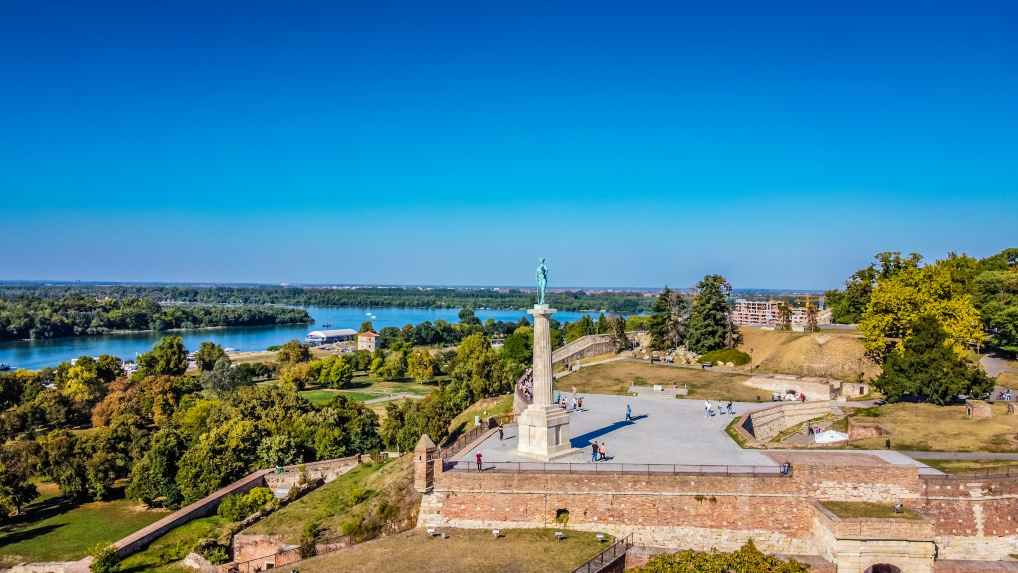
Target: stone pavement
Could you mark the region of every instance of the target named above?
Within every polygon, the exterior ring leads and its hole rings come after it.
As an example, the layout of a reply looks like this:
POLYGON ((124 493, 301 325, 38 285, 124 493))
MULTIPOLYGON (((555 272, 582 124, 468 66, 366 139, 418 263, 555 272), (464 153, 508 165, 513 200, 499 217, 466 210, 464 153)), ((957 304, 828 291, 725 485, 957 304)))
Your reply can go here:
MULTIPOLYGON (((555 462, 590 463, 590 444, 591 440, 605 443, 611 463, 715 465, 775 465, 773 461, 758 451, 742 449, 723 432, 734 416, 725 414, 705 417, 703 400, 680 400, 670 397, 635 397, 600 395, 584 395, 584 410, 570 413, 571 444, 578 451, 555 460, 555 462), (634 421, 629 423, 624 421, 627 402, 632 406, 634 421)), ((472 461, 479 450, 486 462, 531 461, 516 453, 516 427, 506 427, 505 438, 501 443, 496 434, 472 450, 462 452, 458 459, 472 461)), ((743 412, 748 408, 762 408, 770 404, 748 404, 736 403, 736 412, 743 412)))
MULTIPOLYGON (((555 459, 555 463, 590 463, 590 441, 606 442, 609 462, 627 464, 672 464, 706 466, 775 466, 785 461, 795 463, 856 463, 862 465, 885 464, 918 466, 922 472, 940 473, 899 452, 879 450, 762 450, 742 449, 726 434, 725 427, 736 417, 728 414, 705 417, 703 400, 680 400, 663 394, 649 393, 635 397, 611 395, 584 395, 584 410, 570 413, 571 444, 577 450, 563 457, 555 459), (626 404, 631 404, 634 420, 629 423, 624 421, 626 404)), ((472 449, 461 452, 455 459, 472 462, 479 450, 485 463, 533 461, 516 453, 516 426, 505 427, 505 439, 499 442, 497 433, 472 449)), ((736 414, 773 406, 769 403, 735 403, 736 414)))

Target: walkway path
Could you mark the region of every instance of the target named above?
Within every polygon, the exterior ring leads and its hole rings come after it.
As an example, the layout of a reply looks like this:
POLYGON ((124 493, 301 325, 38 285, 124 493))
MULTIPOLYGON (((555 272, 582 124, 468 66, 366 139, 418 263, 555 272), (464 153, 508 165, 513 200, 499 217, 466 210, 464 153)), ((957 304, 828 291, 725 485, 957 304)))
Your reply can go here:
POLYGON ((938 452, 916 451, 898 451, 900 453, 915 459, 952 460, 1013 460, 1018 461, 1018 453, 973 452, 938 452))

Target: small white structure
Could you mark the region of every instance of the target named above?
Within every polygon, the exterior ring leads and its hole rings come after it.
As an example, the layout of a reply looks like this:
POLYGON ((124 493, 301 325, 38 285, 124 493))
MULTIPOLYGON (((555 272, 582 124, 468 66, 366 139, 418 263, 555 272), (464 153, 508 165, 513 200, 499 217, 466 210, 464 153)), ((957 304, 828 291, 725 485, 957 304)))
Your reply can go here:
POLYGON ((319 345, 333 343, 337 342, 352 341, 357 334, 357 331, 350 329, 334 329, 332 330, 317 330, 308 333, 305 338, 305 342, 311 345, 319 345))

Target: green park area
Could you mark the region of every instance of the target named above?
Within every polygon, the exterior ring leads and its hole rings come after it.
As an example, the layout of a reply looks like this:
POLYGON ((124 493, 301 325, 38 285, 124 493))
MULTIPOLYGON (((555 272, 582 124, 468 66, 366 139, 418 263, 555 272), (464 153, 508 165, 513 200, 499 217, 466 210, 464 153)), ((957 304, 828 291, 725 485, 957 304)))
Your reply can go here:
POLYGON ((644 386, 661 385, 667 388, 674 386, 688 389, 688 399, 700 399, 745 401, 755 401, 768 398, 765 392, 742 384, 750 377, 746 375, 700 368, 647 363, 637 360, 626 359, 582 368, 557 380, 555 388, 563 392, 571 392, 574 387, 580 394, 626 394, 631 385, 644 386))
POLYGON ((465 573, 479 571, 510 571, 514 573, 544 573, 550 571, 570 571, 581 565, 604 548, 608 542, 599 542, 593 532, 567 531, 567 538, 559 542, 554 535, 554 530, 538 529, 522 529, 504 530, 497 539, 487 530, 442 529, 448 537, 429 537, 425 531, 417 529, 396 535, 357 545, 339 552, 302 562, 300 568, 301 573, 329 573, 340 571, 355 573, 380 573, 392 571, 412 571, 416 573, 465 573))
POLYGON ((22 562, 75 560, 85 557, 96 544, 113 542, 165 516, 168 511, 146 509, 142 503, 122 498, 104 501, 75 504, 56 494, 56 486, 45 482, 38 487, 43 495, 27 507, 23 515, 0 525, 0 568, 22 562))
POLYGON ((120 573, 177 573, 194 572, 185 568, 176 563, 186 557, 201 539, 216 539, 222 535, 229 524, 228 520, 217 516, 211 516, 194 520, 176 528, 156 540, 143 550, 128 557, 121 563, 120 573))

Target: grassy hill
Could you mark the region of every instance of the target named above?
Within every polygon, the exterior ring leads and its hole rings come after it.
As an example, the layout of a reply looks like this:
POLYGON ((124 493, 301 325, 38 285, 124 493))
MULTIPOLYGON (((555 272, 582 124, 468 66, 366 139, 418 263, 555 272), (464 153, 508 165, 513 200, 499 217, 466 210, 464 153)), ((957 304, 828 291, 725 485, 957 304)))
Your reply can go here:
POLYGON ((861 339, 854 332, 824 332, 813 334, 767 330, 742 326, 743 343, 738 348, 752 356, 748 368, 754 371, 813 376, 821 376, 847 380, 856 380, 861 372, 868 379, 879 374, 881 368, 867 360, 861 339))
POLYGON ((379 464, 371 463, 361 465, 326 485, 272 514, 242 533, 279 535, 286 543, 299 543, 305 525, 316 521, 322 529, 322 536, 327 537, 350 534, 356 537, 369 537, 373 530, 390 521, 415 519, 420 497, 413 489, 412 456, 406 455, 398 459, 379 464))

